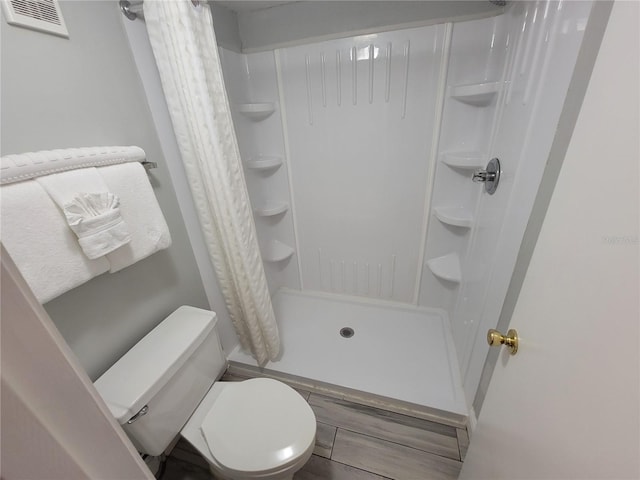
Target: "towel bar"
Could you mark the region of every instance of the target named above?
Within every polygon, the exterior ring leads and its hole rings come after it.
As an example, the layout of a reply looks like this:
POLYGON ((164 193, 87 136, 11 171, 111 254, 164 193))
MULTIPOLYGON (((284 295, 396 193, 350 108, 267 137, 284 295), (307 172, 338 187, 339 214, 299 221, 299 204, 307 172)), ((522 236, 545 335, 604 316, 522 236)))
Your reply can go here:
POLYGON ((141 162, 141 163, 146 170, 154 169, 158 166, 157 162, 145 161, 147 160, 141 162))
POLYGON ((70 170, 92 167, 101 167, 131 162, 140 162, 147 170, 158 167, 156 162, 147 161, 145 152, 141 148, 133 146, 108 146, 106 147, 90 147, 63 149, 7 155, 0 157, 0 184, 7 184, 70 170))

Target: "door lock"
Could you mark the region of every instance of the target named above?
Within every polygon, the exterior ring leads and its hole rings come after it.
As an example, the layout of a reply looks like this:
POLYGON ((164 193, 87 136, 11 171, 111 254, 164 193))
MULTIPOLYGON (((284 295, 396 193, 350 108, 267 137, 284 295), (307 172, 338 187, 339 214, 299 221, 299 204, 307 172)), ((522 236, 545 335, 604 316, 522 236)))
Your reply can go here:
POLYGON ((487 341, 490 346, 496 346, 505 345, 509 350, 511 355, 515 355, 518 350, 518 345, 519 341, 517 331, 513 329, 508 330, 506 337, 498 331, 494 329, 490 329, 487 334, 487 341))

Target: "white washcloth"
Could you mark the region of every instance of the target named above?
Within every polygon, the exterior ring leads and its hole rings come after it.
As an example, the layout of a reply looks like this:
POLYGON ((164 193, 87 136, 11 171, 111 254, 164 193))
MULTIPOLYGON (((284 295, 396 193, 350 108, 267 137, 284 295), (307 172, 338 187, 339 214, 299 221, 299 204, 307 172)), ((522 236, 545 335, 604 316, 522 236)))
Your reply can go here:
POLYGON ((131 241, 126 245, 110 253, 106 257, 111 265, 110 272, 116 272, 162 249, 168 248, 171 244, 171 236, 164 217, 161 211, 144 167, 136 162, 97 168, 99 173, 110 191, 118 196, 120 200, 120 211, 131 235, 131 241))
POLYGON ((85 168, 36 178, 37 182, 43 187, 66 216, 67 222, 77 236, 80 246, 89 259, 95 259, 105 255, 127 244, 131 239, 128 229, 120 214, 118 197, 108 190, 107 186, 95 168, 85 168))
POLYGON ((72 202, 65 205, 64 212, 69 225, 78 237, 79 244, 88 258, 94 259, 107 254, 127 243, 132 239, 120 214, 118 197, 110 192, 102 192, 98 193, 79 193, 72 202))
POLYGON ((109 270, 109 263, 105 257, 94 260, 88 259, 81 250, 76 237, 67 224, 64 215, 41 186, 34 179, 0 187, 2 201, 1 222, 2 242, 40 302, 45 303, 62 294, 109 270))

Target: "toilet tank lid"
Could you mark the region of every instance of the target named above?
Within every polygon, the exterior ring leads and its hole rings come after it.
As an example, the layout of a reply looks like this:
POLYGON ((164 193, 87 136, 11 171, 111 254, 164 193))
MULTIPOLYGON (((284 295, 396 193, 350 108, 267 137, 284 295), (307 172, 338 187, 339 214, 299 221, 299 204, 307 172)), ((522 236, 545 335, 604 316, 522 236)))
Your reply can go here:
POLYGON ((136 344, 94 383, 96 388, 119 423, 123 424, 142 409, 149 401, 168 381, 185 362, 208 335, 216 324, 216 313, 189 306, 181 306, 164 320, 136 344))

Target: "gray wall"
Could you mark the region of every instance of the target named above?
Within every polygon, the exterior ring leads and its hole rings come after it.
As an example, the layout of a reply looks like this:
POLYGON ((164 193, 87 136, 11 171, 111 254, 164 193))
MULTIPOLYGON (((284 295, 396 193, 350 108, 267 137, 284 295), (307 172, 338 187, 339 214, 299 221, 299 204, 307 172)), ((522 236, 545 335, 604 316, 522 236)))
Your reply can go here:
POLYGON ((65 39, 7 25, 3 16, 1 28, 1 154, 6 154, 37 150, 81 146, 116 145, 138 145, 146 151, 149 159, 159 163, 159 168, 151 172, 150 177, 173 238, 173 246, 114 274, 105 274, 46 304, 46 309, 92 379, 96 378, 171 311, 183 304, 209 308, 198 270, 138 75, 123 31, 122 18, 116 2, 96 1, 66 1, 60 6, 71 38, 65 39))

